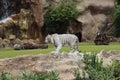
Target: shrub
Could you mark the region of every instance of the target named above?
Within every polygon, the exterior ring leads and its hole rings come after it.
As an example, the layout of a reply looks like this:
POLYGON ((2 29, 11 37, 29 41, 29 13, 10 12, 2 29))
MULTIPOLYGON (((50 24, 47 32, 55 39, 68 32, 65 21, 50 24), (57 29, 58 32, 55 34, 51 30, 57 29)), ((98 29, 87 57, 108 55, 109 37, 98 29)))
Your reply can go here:
POLYGON ((113 64, 113 66, 103 67, 102 66, 103 61, 101 59, 100 62, 96 56, 96 54, 85 54, 84 56, 84 60, 83 60, 86 65, 85 70, 88 74, 89 76, 89 78, 85 78, 85 77, 82 78, 79 76, 80 74, 78 70, 76 70, 74 76, 75 74, 76 79, 75 77, 75 80, 119 80, 120 78, 120 69, 119 68, 120 64, 116 63, 113 64))
POLYGON ((120 65, 120 62, 114 61, 113 65, 114 67, 114 75, 116 78, 116 80, 120 80, 120 67, 119 69, 120 65))
POLYGON ((51 71, 48 75, 49 75, 50 79, 51 80, 59 80, 59 73, 55 71, 51 71))
POLYGON ((46 29, 49 34, 56 33, 66 33, 70 20, 71 21, 76 19, 79 13, 76 8, 76 2, 72 1, 74 2, 67 1, 69 2, 65 2, 65 0, 61 0, 61 2, 56 5, 53 5, 49 7, 47 12, 46 12, 44 20, 45 20, 44 23, 45 21, 45 26, 48 28, 46 29))
POLYGON ((115 27, 115 35, 116 37, 120 37, 120 23, 119 25, 120 21, 120 4, 119 6, 116 2, 115 7, 115 11, 113 17, 113 23, 115 27))
POLYGON ((73 80, 87 80, 87 78, 85 76, 86 73, 85 72, 84 70, 82 74, 83 74, 83 77, 80 76, 80 72, 79 69, 75 69, 74 73, 75 79, 73 80))
POLYGON ((6 72, 2 72, 0 78, 0 80, 18 80, 18 78, 13 78, 13 77, 10 73, 6 72))
POLYGON ((50 72, 45 74, 44 72, 44 74, 32 73, 29 74, 25 72, 23 74, 23 79, 26 80, 58 80, 59 79, 59 75, 56 71, 52 71, 50 72))

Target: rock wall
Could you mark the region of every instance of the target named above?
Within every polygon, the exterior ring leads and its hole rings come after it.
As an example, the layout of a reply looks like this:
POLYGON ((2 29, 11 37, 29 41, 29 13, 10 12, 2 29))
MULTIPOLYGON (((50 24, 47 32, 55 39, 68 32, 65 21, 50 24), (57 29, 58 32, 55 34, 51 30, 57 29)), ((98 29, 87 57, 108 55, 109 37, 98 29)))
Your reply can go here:
MULTIPOLYGON (((110 20, 110 24, 112 22, 112 18, 114 10, 114 4, 115 0, 81 0, 82 1, 78 3, 77 7, 78 11, 83 11, 83 13, 78 16, 77 20, 81 23, 79 27, 80 27, 80 28, 76 28, 77 30, 74 29, 76 27, 74 26, 71 27, 75 27, 73 28, 72 28, 71 32, 75 32, 74 33, 82 30, 82 41, 93 41, 95 39, 97 32, 99 32, 101 27, 103 27, 103 25, 104 21, 108 18, 110 20), (82 29, 81 29, 81 25, 82 25, 82 29)), ((52 1, 48 0, 49 1, 45 0, 44 1, 44 7, 46 7, 51 4, 58 4, 60 0, 50 0, 52 1)), ((78 0, 74 0, 75 1, 80 1, 78 0)), ((73 0, 68 0, 71 1, 73 1, 73 0)), ((67 0, 65 0, 67 1, 69 1, 67 0)))
MULTIPOLYGON (((23 34, 27 35, 27 38, 39 38, 40 43, 44 43, 43 28, 43 23, 44 25, 43 20, 43 10, 42 1, 40 0, 17 0, 13 1, 9 0, 5 0, 7 1, 7 8, 6 12, 7 11, 9 15, 9 17, 14 20, 15 23, 16 21, 17 22, 19 27, 24 27, 22 26, 27 27, 28 27, 26 32, 26 30, 24 30, 23 34), (30 11, 31 13, 32 14, 28 14, 22 15, 23 19, 21 20, 22 19, 16 16, 14 18, 16 18, 18 19, 15 21, 15 19, 12 18, 14 17, 10 17, 12 16, 21 14, 21 10, 24 9, 25 9, 30 11), (11 12, 11 13, 9 12, 10 10, 11 12), (20 23, 21 25, 18 24, 20 23)), ((3 23, 2 25, 10 22, 5 21, 4 23, 1 21, 0 23, 3 23)), ((3 5, 4 7, 4 4, 1 4, 0 8, 1 10, 3 5)), ((3 3, 3 1, 0 1, 0 3, 3 3)), ((15 24, 14 28, 16 25, 16 23, 15 24)), ((1 11, 3 11, 2 9, 1 11)), ((15 35, 14 33, 13 35, 15 35)), ((18 38, 20 38, 19 36, 18 38)), ((3 13, 4 15, 4 12, 3 13)))
MULTIPOLYGON (((102 27, 103 22, 107 19, 105 18, 109 18, 111 19, 113 14, 114 8, 114 1, 116 0, 82 0, 77 6, 77 8, 80 12, 82 9, 83 13, 78 16, 77 20, 81 23, 80 28, 82 24, 82 37, 83 41, 90 41, 88 40, 92 41, 94 40, 97 32, 99 32, 100 27, 102 27)), ((45 35, 44 31, 45 33, 44 29, 45 30, 43 26, 44 22, 43 21, 43 16, 46 11, 47 7, 52 4, 56 4, 59 3, 59 0, 17 0, 15 1, 7 0, 8 2, 8 12, 10 12, 10 14, 14 14, 15 12, 15 14, 19 13, 21 8, 27 9, 31 11, 32 11, 34 19, 33 18, 33 22, 35 23, 31 24, 31 28, 27 31, 30 31, 28 36, 30 36, 30 38, 34 38, 39 37, 41 43, 42 42, 43 44, 44 40, 44 35, 45 35), (44 13, 41 12, 43 11, 44 13), (40 4, 42 5, 39 5, 40 4)), ((79 28, 72 30, 75 32, 81 31, 81 29, 79 28)), ((1 9, 1 5, 0 6, 0 11, 1 9)), ((77 1, 79 0, 74 0, 77 1)), ((0 13, 1 15, 1 11, 0 13)), ((1 0, 0 2, 1 3, 1 0)))
POLYGON ((77 20, 80 21, 83 25, 82 30, 83 28, 82 32, 83 36, 83 40, 87 41, 88 40, 92 40, 92 42, 95 38, 97 32, 99 32, 99 30, 102 26, 104 22, 106 19, 107 18, 112 19, 112 17, 114 10, 114 1, 116 0, 83 0, 77 7, 78 10, 83 10, 84 12, 83 14, 79 16, 77 20))

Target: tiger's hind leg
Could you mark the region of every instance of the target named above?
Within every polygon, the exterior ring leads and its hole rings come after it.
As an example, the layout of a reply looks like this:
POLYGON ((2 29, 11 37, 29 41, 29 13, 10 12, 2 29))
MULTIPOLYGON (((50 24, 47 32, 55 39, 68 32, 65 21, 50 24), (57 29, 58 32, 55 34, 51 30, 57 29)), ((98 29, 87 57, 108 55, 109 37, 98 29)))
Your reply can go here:
POLYGON ((73 53, 75 51, 74 46, 75 45, 70 45, 71 50, 70 53, 73 53))
POLYGON ((59 52, 62 47, 61 43, 60 46, 59 44, 56 48, 56 53, 60 53, 59 52))
POLYGON ((69 46, 71 47, 71 49, 70 53, 76 52, 74 51, 80 52, 78 48, 78 45, 73 45, 69 46))
POLYGON ((74 50, 79 52, 78 45, 75 45, 74 48, 74 50))

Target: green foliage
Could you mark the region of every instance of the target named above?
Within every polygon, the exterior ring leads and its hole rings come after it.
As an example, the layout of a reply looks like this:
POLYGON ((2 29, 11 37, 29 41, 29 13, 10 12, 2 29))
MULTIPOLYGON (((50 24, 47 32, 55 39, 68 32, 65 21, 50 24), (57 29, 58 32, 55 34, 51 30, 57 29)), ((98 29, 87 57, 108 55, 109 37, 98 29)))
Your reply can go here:
POLYGON ((13 78, 13 77, 10 73, 6 72, 2 72, 0 76, 0 80, 18 80, 18 78, 13 78))
POLYGON ((79 69, 75 69, 74 73, 75 79, 73 80, 87 80, 84 76, 85 76, 85 72, 83 71, 82 75, 83 74, 83 77, 80 76, 80 72, 79 69))
POLYGON ((89 75, 89 80, 114 80, 115 79, 113 75, 113 71, 114 73, 113 68, 114 67, 108 67, 106 68, 102 67, 102 60, 99 61, 95 54, 93 54, 84 56, 85 57, 84 62, 86 63, 87 67, 86 66, 86 71, 89 75), (89 63, 88 64, 88 62, 89 62, 89 63))
POLYGON ((76 80, 81 80, 79 69, 75 69, 74 73, 75 79, 76 80))
POLYGON ((120 4, 119 6, 116 2, 115 5, 115 11, 113 17, 113 23, 115 27, 115 35, 116 37, 120 37, 120 4))
POLYGON ((28 74, 27 72, 23 72, 23 76, 22 79, 25 80, 45 80, 49 78, 48 74, 42 74, 32 73, 28 74))
POLYGON ((101 67, 102 63, 102 60, 98 61, 100 60, 97 58, 95 53, 88 53, 84 54, 84 61, 83 61, 86 65, 87 69, 89 66, 89 65, 95 69, 100 70, 102 66, 101 67))
POLYGON ((77 70, 75 74, 76 75, 78 76, 74 76, 77 78, 74 80, 119 80, 120 78, 120 68, 119 70, 120 63, 118 66, 116 63, 111 66, 106 67, 102 67, 102 62, 103 64, 102 60, 98 60, 98 59, 94 53, 92 54, 85 54, 84 59, 85 60, 83 60, 86 65, 85 71, 88 73, 89 77, 89 78, 82 77, 82 78, 78 75, 80 75, 80 72, 77 70))
POLYGON ((45 21, 45 25, 47 28, 47 32, 51 34, 54 33, 65 33, 67 29, 67 25, 68 26, 70 21, 75 20, 77 17, 79 12, 76 10, 76 4, 73 0, 73 2, 66 2, 63 0, 61 0, 61 2, 59 4, 50 6, 48 9, 48 10, 45 15, 45 19, 44 17, 45 21))
POLYGON ((41 74, 35 73, 31 73, 29 74, 25 72, 23 72, 23 76, 22 79, 25 80, 59 80, 59 73, 55 71, 51 71, 51 72, 44 74, 46 73, 41 74))
POLYGON ((7 75, 9 74, 5 72, 2 72, 0 79, 1 80, 8 80, 7 75))
POLYGON ((12 75, 6 72, 3 72, 0 77, 0 80, 59 80, 59 75, 56 71, 52 71, 48 73, 39 74, 37 73, 28 73, 24 71, 22 75, 22 77, 17 77, 19 78, 12 77, 12 75))
POLYGON ((120 67, 119 69, 120 65, 120 62, 114 61, 113 65, 114 67, 114 76, 115 76, 117 80, 120 80, 120 67), (119 66, 119 67, 118 68, 118 66, 119 66))
POLYGON ((59 73, 55 71, 51 71, 49 74, 50 80, 59 80, 59 73))

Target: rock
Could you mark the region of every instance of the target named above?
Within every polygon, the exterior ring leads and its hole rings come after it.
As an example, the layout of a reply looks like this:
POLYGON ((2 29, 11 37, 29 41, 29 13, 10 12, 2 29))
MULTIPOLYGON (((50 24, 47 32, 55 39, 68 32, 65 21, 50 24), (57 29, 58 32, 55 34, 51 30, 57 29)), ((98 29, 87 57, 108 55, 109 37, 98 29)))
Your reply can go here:
POLYGON ((3 25, 2 27, 0 22, 0 38, 4 38, 5 33, 4 35, 5 28, 4 30, 3 25))
MULTIPOLYGON (((83 70, 84 69, 82 65, 83 65, 85 64, 81 61, 79 59, 79 62, 77 58, 76 61, 74 58, 70 58, 69 55, 70 54, 63 53, 61 54, 55 55, 47 54, 33 55, 21 56, 13 58, 4 59, 0 59, 0 72, 5 71, 9 72, 13 75, 16 76, 16 75, 24 70, 28 71, 29 72, 44 73, 46 73, 53 70, 57 71, 60 75, 59 74, 60 80, 73 80, 75 78, 73 72, 75 69, 80 70, 81 75, 79 76, 83 76, 84 74, 82 74, 83 70)), ((86 77, 88 76, 86 72, 85 75, 86 77)))
POLYGON ((0 48, 6 48, 6 47, 5 43, 1 43, 0 46, 0 48))
POLYGON ((22 45, 19 44, 15 44, 13 48, 16 50, 19 50, 24 49, 22 45))
POLYGON ((36 39, 35 40, 34 42, 39 44, 39 39, 38 38, 36 39))
POLYGON ((2 38, 0 36, 0 44, 2 42, 2 38))
POLYGON ((97 1, 99 0, 95 1, 97 0, 83 0, 78 6, 77 4, 77 8, 80 12, 80 10, 84 11, 84 13, 81 13, 83 14, 79 16, 77 20, 83 24, 82 29, 82 37, 84 40, 85 41, 90 41, 88 40, 92 41, 91 40, 93 41, 95 39, 97 31, 98 32, 99 32, 99 28, 103 27, 101 26, 103 22, 104 22, 106 18, 108 18, 112 17, 114 10, 114 0, 103 0, 97 1))
POLYGON ((14 41, 15 44, 22 44, 22 40, 21 40, 18 38, 17 37, 14 41))
POLYGON ((102 33, 98 33, 96 37, 95 38, 94 43, 97 45, 108 45, 110 42, 110 37, 107 36, 109 35, 102 33))
POLYGON ((9 35, 10 44, 9 45, 12 49, 15 43, 16 36, 14 35, 9 35))
POLYGON ((101 60, 102 58, 103 62, 103 67, 111 66, 114 60, 118 61, 119 63, 120 61, 120 52, 113 50, 107 52, 103 50, 101 52, 97 54, 98 59, 101 60))
POLYGON ((10 36, 9 34, 9 40, 13 40, 17 37, 16 36, 11 34, 10 36))
POLYGON ((16 44, 21 45, 23 43, 22 40, 21 40, 17 38, 13 39, 14 38, 10 39, 10 42, 9 47, 14 48, 15 43, 16 44))
POLYGON ((103 24, 100 30, 99 29, 99 33, 98 31, 97 34, 95 38, 94 43, 97 45, 107 45, 111 42, 109 41, 113 41, 112 40, 110 36, 108 36, 108 34, 107 30, 110 29, 111 26, 109 26, 109 19, 106 19, 103 24))
POLYGON ((101 52, 97 54, 97 56, 100 60, 102 58, 106 58, 110 57, 110 54, 106 54, 108 53, 104 50, 101 50, 103 51, 99 51, 101 52))
POLYGON ((0 42, 0 47, 3 48, 9 47, 10 45, 10 41, 7 39, 3 39, 1 43, 0 42))
POLYGON ((120 55, 120 52, 115 50, 111 50, 107 52, 110 56, 115 56, 120 55))

